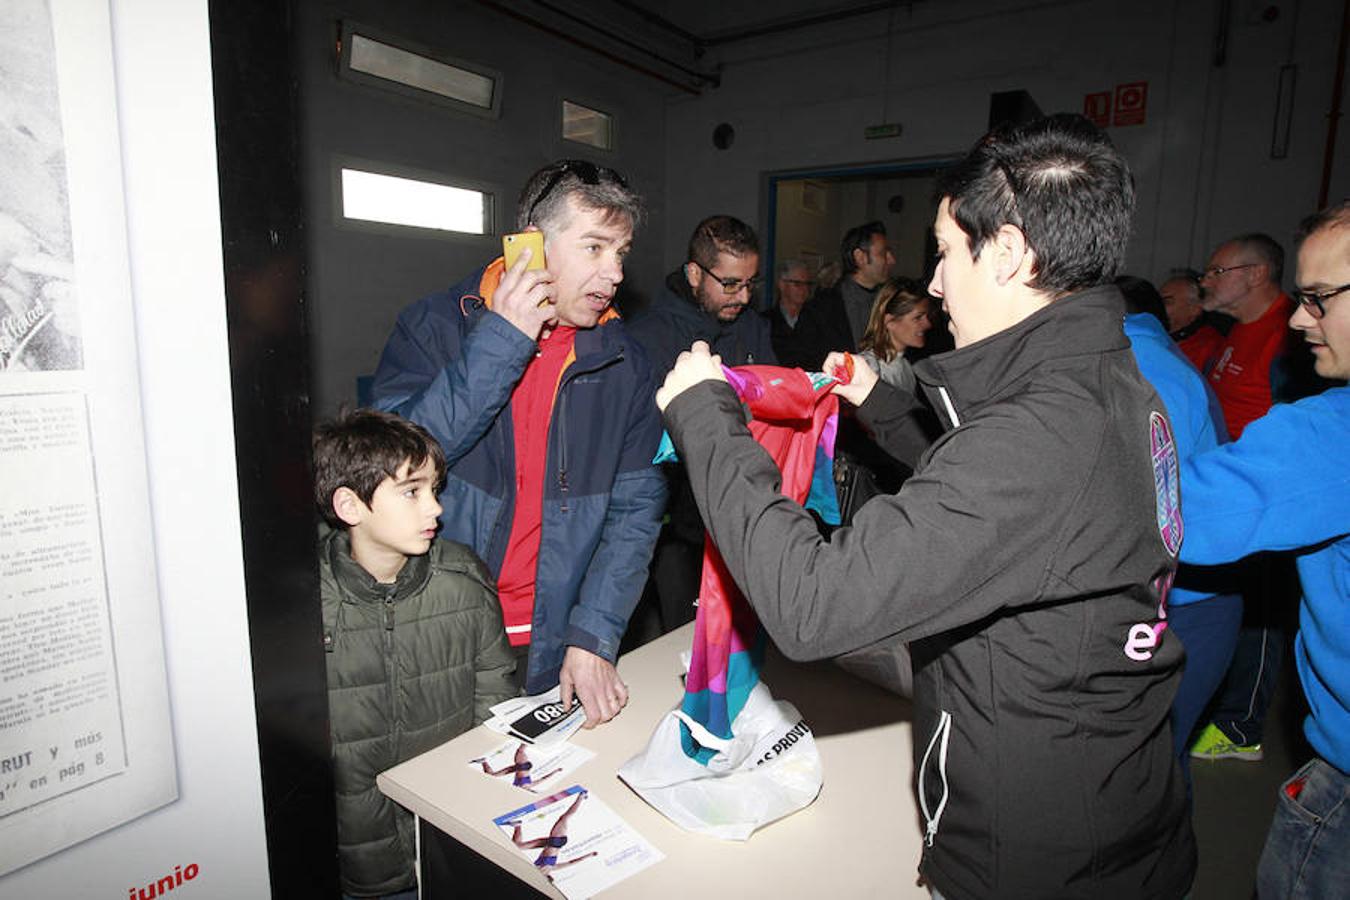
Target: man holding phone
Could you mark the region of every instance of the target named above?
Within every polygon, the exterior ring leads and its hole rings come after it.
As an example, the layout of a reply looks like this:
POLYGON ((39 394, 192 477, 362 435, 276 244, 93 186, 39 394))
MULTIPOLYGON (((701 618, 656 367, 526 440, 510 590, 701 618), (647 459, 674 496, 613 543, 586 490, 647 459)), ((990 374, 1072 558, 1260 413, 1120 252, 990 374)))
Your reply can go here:
MULTIPOLYGON (((522 235, 543 234, 543 266, 535 248, 524 247, 510 267, 499 257, 451 289, 422 299, 402 312, 384 350, 373 384, 374 405, 426 426, 444 447, 449 469, 440 495, 442 536, 471 545, 496 577, 507 636, 519 660, 518 682, 532 695, 560 683, 564 703, 581 702, 590 727, 612 719, 629 697, 614 667, 619 644, 644 583, 665 500, 665 481, 651 463, 662 429, 651 399, 655 383, 645 354, 626 332, 612 305, 635 229, 644 214, 641 200, 616 171, 578 160, 561 160, 530 177, 520 197, 516 226, 522 235)), ((529 244, 534 239, 514 234, 504 244, 529 244)))

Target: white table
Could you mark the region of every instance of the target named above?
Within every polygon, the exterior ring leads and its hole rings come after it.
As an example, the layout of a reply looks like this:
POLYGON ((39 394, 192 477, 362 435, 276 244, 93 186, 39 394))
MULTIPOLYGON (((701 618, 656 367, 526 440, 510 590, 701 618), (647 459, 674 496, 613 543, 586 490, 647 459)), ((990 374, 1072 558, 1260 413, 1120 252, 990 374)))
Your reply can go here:
MULTIPOLYGON (((630 689, 630 703, 614 721, 571 738, 596 754, 568 780, 588 788, 666 855, 666 859, 605 892, 605 897, 680 898, 703 896, 779 896, 784 897, 875 896, 927 898, 930 893, 916 884, 916 869, 922 846, 920 819, 912 787, 912 737, 908 702, 825 663, 791 664, 771 648, 761 677, 775 697, 795 704, 815 734, 824 767, 823 791, 810 807, 757 831, 747 842, 727 842, 686 832, 659 814, 617 778, 616 770, 644 747, 658 719, 682 699, 679 653, 690 646, 694 626, 688 625, 621 658, 618 669, 630 689)), ((488 778, 466 765, 506 739, 482 726, 378 776, 378 788, 441 832, 547 896, 562 897, 492 823, 494 817, 531 801, 532 796, 502 779, 488 778)))

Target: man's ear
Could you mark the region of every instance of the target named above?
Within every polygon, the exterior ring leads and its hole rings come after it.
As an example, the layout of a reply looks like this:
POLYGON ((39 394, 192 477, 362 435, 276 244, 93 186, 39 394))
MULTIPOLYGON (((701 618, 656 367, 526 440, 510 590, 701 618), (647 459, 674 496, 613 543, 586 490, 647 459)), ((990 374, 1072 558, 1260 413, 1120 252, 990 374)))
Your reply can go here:
POLYGON ((344 486, 335 490, 331 501, 334 512, 340 520, 350 527, 360 524, 368 510, 367 506, 353 490, 344 486))
POLYGON ((1015 225, 1005 224, 998 231, 991 240, 989 249, 994 252, 994 273, 999 285, 1005 286, 1019 276, 1024 283, 1030 280, 1034 263, 1034 253, 1030 247, 1022 230, 1015 225))
POLYGON ((868 251, 862 248, 855 248, 850 251, 851 258, 853 262, 855 272, 862 268, 862 266, 868 263, 870 258, 868 251))
POLYGON ((692 290, 697 290, 701 282, 703 272, 697 264, 691 261, 684 264, 684 270, 687 282, 692 290))

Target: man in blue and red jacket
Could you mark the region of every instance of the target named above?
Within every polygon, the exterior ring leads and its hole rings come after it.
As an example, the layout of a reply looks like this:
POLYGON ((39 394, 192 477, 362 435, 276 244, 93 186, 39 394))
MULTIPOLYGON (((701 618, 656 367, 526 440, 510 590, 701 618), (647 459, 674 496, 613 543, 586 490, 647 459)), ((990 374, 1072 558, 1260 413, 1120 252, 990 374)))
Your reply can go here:
POLYGON ((564 702, 581 701, 589 726, 608 721, 627 703, 627 689, 613 667, 619 644, 644 583, 666 496, 663 478, 651 462, 661 435, 650 366, 640 346, 629 337, 612 304, 635 227, 642 217, 641 201, 616 171, 568 159, 535 172, 522 191, 517 228, 543 231, 546 269, 528 269, 529 250, 508 270, 500 257, 449 290, 422 299, 403 311, 381 357, 373 385, 374 404, 424 425, 442 443, 449 465, 441 502, 441 536, 472 546, 496 577, 508 638, 526 671, 517 677, 529 694, 560 684, 564 702))

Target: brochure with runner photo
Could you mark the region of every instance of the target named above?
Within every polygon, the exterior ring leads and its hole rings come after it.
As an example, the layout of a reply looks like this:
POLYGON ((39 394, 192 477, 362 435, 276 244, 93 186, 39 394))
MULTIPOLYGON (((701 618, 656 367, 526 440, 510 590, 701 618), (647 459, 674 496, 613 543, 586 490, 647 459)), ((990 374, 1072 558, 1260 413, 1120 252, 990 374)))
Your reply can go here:
POLYGON ((494 822, 521 852, 569 899, 590 897, 664 859, 664 855, 580 784, 497 817, 494 822))
POLYGON ((552 744, 531 746, 522 741, 512 740, 504 743, 485 756, 470 761, 469 766, 490 776, 510 781, 513 786, 537 793, 545 793, 562 783, 582 764, 594 757, 594 752, 565 741, 552 744))

